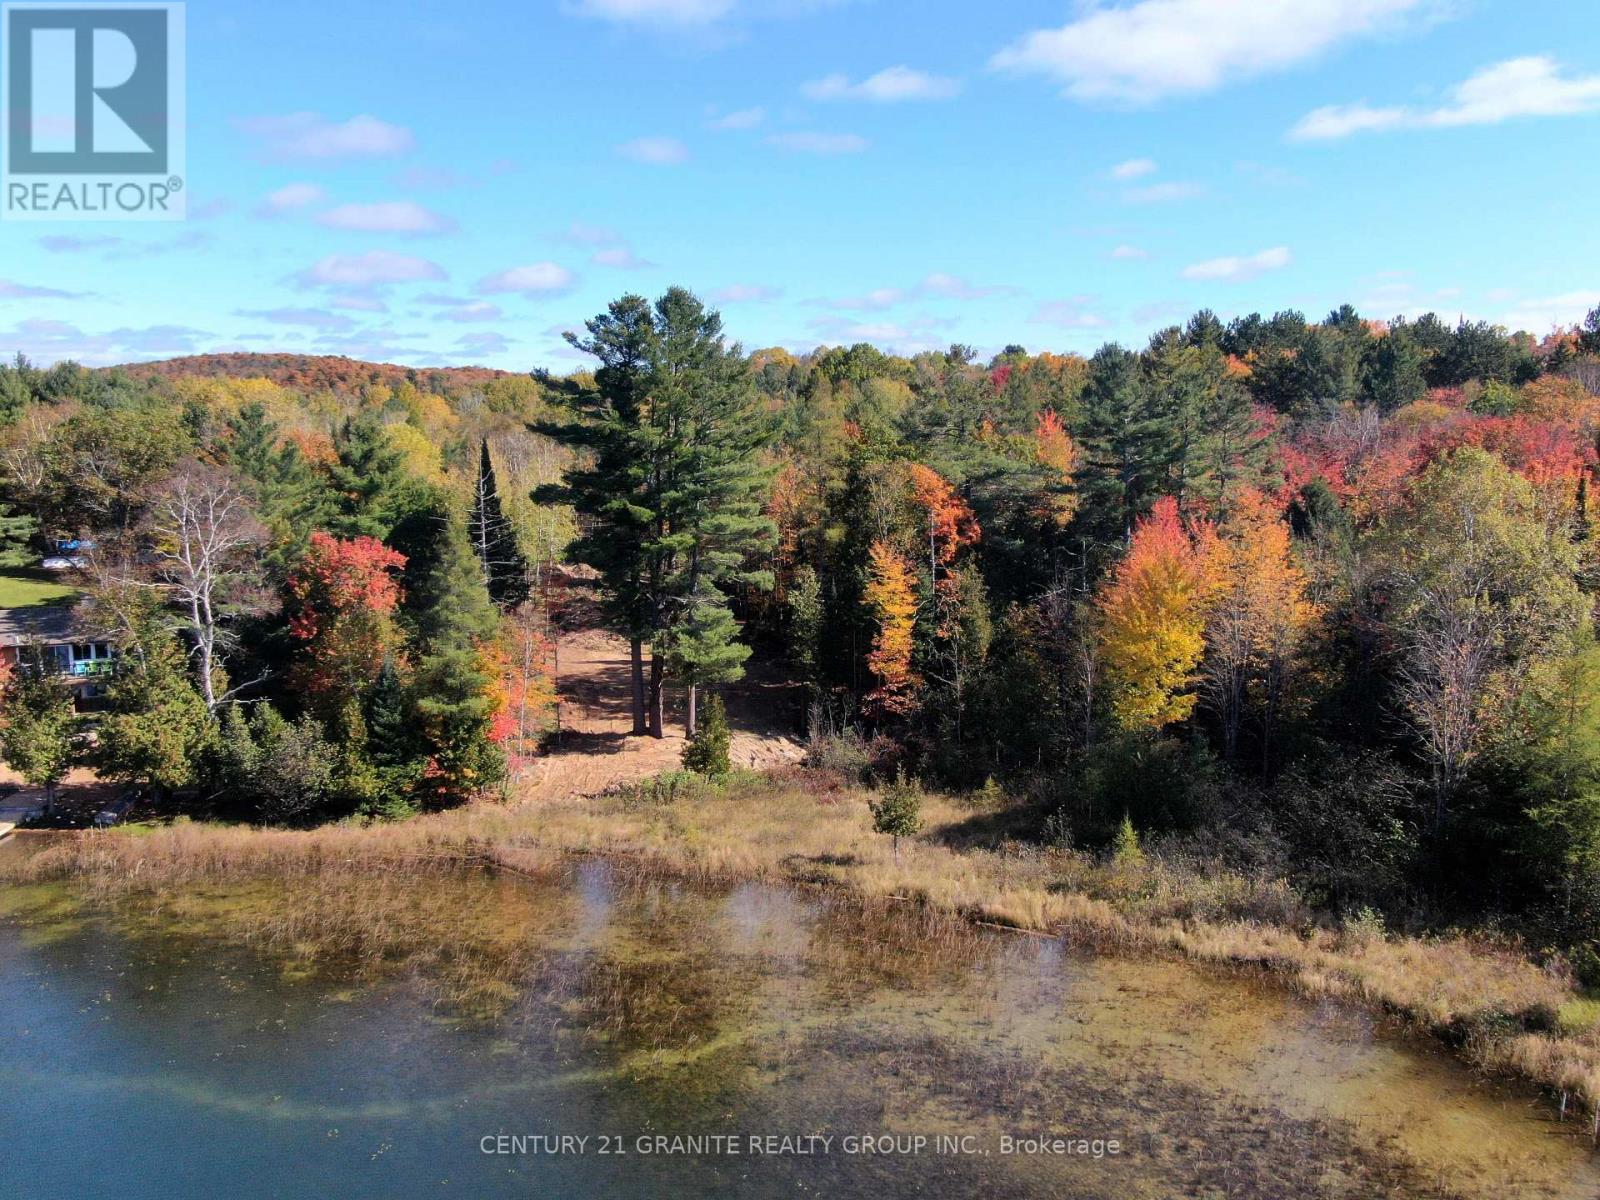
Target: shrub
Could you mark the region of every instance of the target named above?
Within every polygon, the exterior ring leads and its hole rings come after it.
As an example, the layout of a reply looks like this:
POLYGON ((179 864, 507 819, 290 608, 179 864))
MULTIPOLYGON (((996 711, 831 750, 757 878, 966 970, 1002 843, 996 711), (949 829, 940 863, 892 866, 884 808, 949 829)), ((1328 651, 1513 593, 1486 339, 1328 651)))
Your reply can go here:
POLYGON ((1144 854, 1135 828, 1129 815, 1125 813, 1112 843, 1111 857, 1114 864, 1120 867, 1136 867, 1144 863, 1144 854))
POLYGON ((1077 800, 1084 810, 1079 815, 1091 838, 1112 836, 1119 815, 1127 814, 1140 829, 1191 829, 1217 803, 1216 762, 1202 745, 1185 743, 1174 738, 1137 732, 1120 734, 1095 747, 1088 755, 1077 800))
POLYGON ((724 704, 720 696, 712 695, 709 699, 703 716, 696 731, 686 744, 682 754, 682 762, 685 769, 705 776, 716 777, 728 774, 731 769, 729 753, 731 737, 724 704))
POLYGON ((869 801, 875 832, 892 836, 895 857, 898 862, 898 845, 900 837, 914 835, 922 825, 920 813, 923 796, 920 784, 914 779, 908 780, 902 769, 894 781, 885 786, 878 799, 869 801))
POLYGON ((806 765, 820 770, 833 771, 859 780, 872 767, 869 749, 858 728, 836 717, 830 706, 816 702, 809 709, 806 765))

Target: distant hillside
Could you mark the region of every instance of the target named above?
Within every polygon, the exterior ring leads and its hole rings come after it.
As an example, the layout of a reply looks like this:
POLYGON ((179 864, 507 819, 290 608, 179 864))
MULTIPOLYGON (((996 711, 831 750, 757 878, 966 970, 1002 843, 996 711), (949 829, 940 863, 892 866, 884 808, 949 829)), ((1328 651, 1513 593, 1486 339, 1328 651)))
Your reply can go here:
POLYGON ((375 383, 394 387, 409 381, 425 392, 444 394, 506 376, 507 372, 480 367, 414 368, 393 364, 368 362, 340 356, 324 356, 281 353, 223 353, 179 357, 161 361, 129 364, 116 368, 138 377, 220 376, 265 379, 304 392, 328 391, 350 394, 375 383))

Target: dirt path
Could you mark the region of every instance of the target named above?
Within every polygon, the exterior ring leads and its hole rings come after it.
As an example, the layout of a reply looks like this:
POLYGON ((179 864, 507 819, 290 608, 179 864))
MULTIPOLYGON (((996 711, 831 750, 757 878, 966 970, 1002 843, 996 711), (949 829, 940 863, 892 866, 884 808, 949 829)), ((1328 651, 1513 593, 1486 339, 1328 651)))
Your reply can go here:
MULTIPOLYGON (((518 789, 526 801, 533 802, 599 794, 613 786, 679 767, 683 744, 683 695, 680 689, 669 692, 667 736, 660 740, 632 736, 630 675, 627 643, 621 638, 591 628, 562 634, 559 641, 559 676, 561 735, 551 751, 531 766, 518 789)), ((754 664, 746 679, 723 688, 733 732, 730 757, 735 766, 762 769, 800 760, 805 750, 795 733, 799 689, 754 664)))

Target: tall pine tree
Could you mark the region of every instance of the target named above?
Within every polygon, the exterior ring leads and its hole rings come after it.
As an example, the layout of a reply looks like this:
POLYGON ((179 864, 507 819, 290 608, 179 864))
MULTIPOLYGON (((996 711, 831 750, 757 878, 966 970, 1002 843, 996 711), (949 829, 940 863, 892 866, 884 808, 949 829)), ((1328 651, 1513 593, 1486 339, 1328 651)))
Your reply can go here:
POLYGON ((411 681, 420 737, 428 762, 424 785, 435 805, 456 802, 500 784, 506 776, 506 756, 495 738, 498 682, 489 669, 488 647, 499 630, 499 615, 491 601, 463 523, 457 517, 440 530, 441 544, 429 588, 429 604, 420 621, 423 651, 411 681))
POLYGON ((726 346, 719 313, 709 311, 687 290, 673 287, 656 304, 657 354, 653 363, 651 419, 658 447, 651 490, 659 497, 656 523, 646 547, 654 636, 649 699, 651 733, 662 734, 662 683, 675 665, 689 689, 689 732, 693 733, 698 685, 739 677, 746 652, 733 649, 738 631, 717 590, 739 584, 770 590, 771 572, 749 567, 750 559, 774 545, 777 528, 764 511, 771 475, 760 456, 773 431, 756 406, 747 366, 739 346, 726 346), (674 659, 679 643, 692 647, 689 658, 674 659))
POLYGON ((646 423, 650 367, 657 335, 650 305, 642 296, 629 294, 611 303, 607 311, 586 322, 587 338, 568 333, 571 345, 600 359, 593 390, 578 394, 575 405, 580 421, 550 431, 587 452, 586 463, 567 472, 564 489, 539 492, 537 499, 570 502, 581 516, 588 518, 590 528, 569 547, 574 558, 597 569, 603 589, 608 619, 630 643, 633 734, 647 733, 643 646, 652 629, 644 585, 646 535, 656 518, 648 488, 654 440, 646 423))
POLYGON ((503 512, 487 438, 481 442, 480 464, 468 520, 468 534, 479 561, 490 598, 503 610, 514 608, 526 601, 529 595, 529 569, 527 560, 519 546, 514 528, 503 512))
POLYGON ((770 588, 770 572, 750 568, 747 561, 773 543, 776 529, 763 511, 768 477, 760 452, 771 434, 757 407, 741 349, 725 344, 720 317, 683 288, 673 288, 652 307, 637 296, 624 297, 588 324, 589 338, 572 337, 572 344, 602 359, 595 396, 586 404, 588 423, 568 436, 593 450, 592 466, 568 473, 568 495, 579 511, 596 519, 592 531, 575 544, 575 555, 601 572, 614 620, 634 645, 635 731, 663 736, 664 685, 688 660, 673 658, 675 643, 694 644, 693 657, 706 663, 721 658, 736 634, 736 625, 716 619, 710 589, 744 585, 770 588), (680 630, 700 608, 712 619, 681 639, 680 630), (648 681, 643 681, 642 644, 652 643, 648 681))

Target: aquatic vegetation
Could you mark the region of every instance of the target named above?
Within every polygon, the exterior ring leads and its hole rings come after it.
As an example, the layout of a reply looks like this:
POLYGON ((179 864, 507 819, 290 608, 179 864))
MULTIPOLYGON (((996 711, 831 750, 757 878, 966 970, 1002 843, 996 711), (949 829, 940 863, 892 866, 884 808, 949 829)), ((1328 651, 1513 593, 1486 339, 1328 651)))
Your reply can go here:
POLYGON ((1084 946, 1184 955, 1219 966, 1263 970, 1302 993, 1370 1005, 1439 1035, 1480 1064, 1520 1073, 1593 1107, 1600 1099, 1600 1034, 1558 1025, 1577 993, 1569 979, 1535 965, 1515 947, 1463 936, 1410 937, 1320 925, 1284 882, 1164 858, 1152 849, 1141 863, 1103 863, 1081 852, 1001 840, 984 847, 962 833, 982 817, 970 800, 929 793, 922 801, 923 832, 903 841, 899 856, 873 830, 868 793, 845 782, 818 786, 813 773, 768 778, 743 772, 718 785, 637 787, 596 799, 519 807, 484 805, 395 824, 284 831, 182 823, 138 837, 102 832, 0 859, 0 878, 67 881, 87 901, 181 911, 198 888, 250 880, 275 882, 249 920, 252 938, 312 960, 327 952, 371 963, 436 955, 435 980, 452 996, 476 995, 491 1009, 519 970, 467 966, 492 959, 506 947, 493 936, 475 943, 457 933, 461 917, 405 898, 418 873, 498 870, 542 876, 571 855, 605 855, 649 871, 705 880, 768 880, 831 888, 875 906, 901 906, 1029 932, 1061 934, 1084 946))

